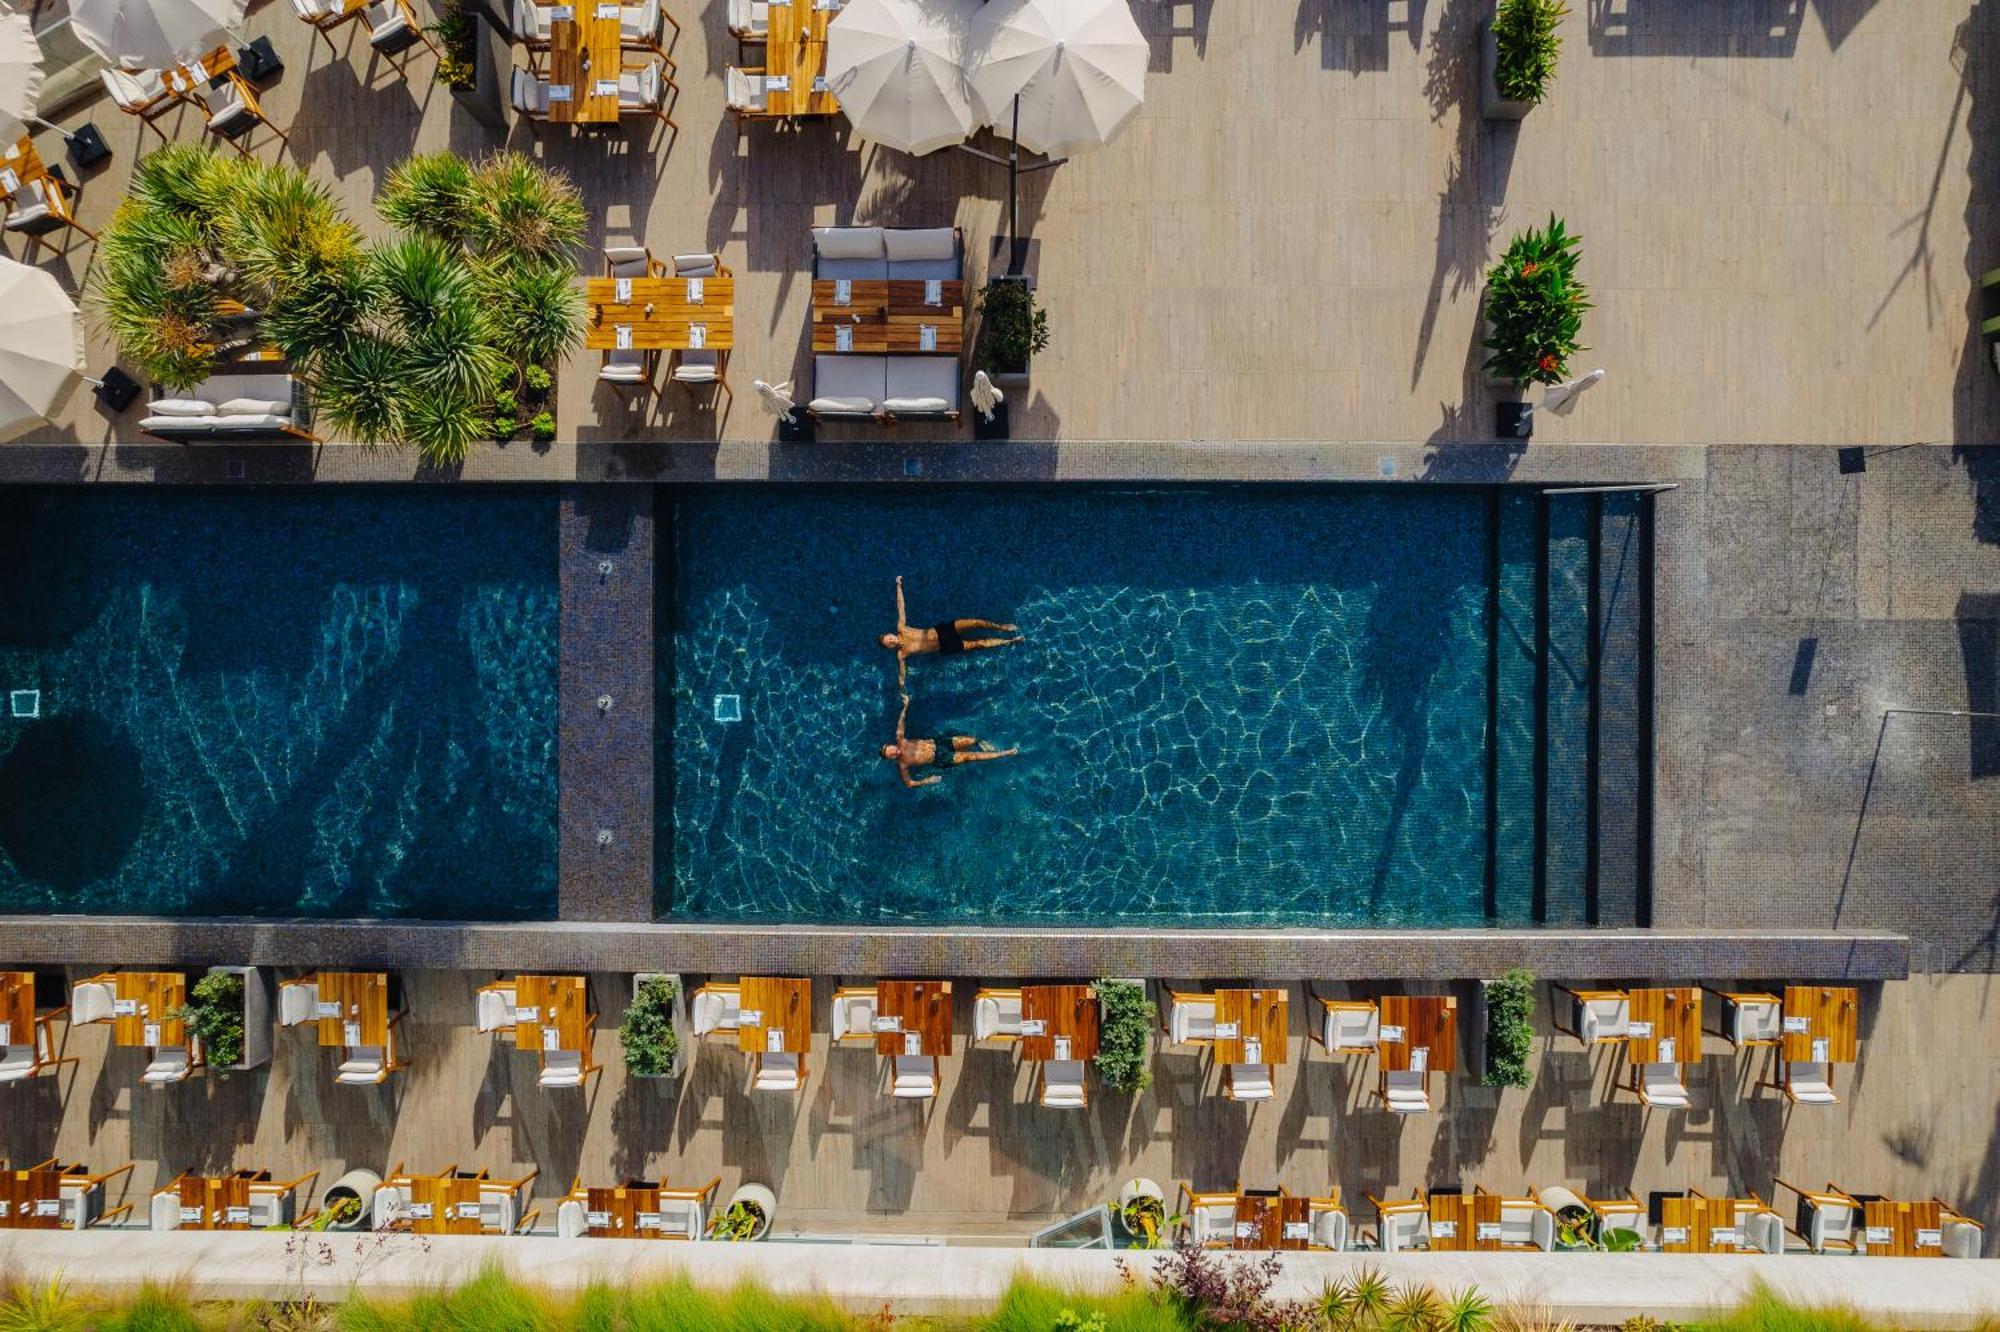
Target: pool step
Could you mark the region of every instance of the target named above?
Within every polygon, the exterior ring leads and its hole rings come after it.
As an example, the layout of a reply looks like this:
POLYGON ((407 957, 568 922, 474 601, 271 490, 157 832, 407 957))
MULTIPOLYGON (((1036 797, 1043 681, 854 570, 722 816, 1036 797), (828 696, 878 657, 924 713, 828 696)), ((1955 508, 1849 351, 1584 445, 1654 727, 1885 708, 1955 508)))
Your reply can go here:
POLYGON ((1633 926, 1647 923, 1647 720, 1651 692, 1646 670, 1651 569, 1650 498, 1634 493, 1563 495, 1508 490, 1496 496, 1491 813, 1493 833, 1489 906, 1493 919, 1567 926, 1633 926))

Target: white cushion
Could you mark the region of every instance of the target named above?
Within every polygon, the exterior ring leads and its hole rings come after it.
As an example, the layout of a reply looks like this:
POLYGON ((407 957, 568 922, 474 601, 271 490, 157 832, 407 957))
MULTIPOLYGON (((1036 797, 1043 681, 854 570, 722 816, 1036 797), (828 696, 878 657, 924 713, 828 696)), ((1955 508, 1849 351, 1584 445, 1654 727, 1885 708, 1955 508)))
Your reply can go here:
POLYGON ((733 1031, 739 1026, 740 1010, 740 992, 733 988, 725 989, 704 988, 695 993, 692 1005, 692 1022, 695 1035, 703 1035, 713 1031, 733 1031))
POLYGON ((819 227, 812 230, 816 252, 819 257, 829 259, 880 259, 886 257, 884 230, 878 227, 819 227))
POLYGON ((1325 1009, 1325 1042, 1329 1050, 1368 1049, 1375 1047, 1379 1038, 1379 1012, 1371 1005, 1368 1009, 1353 1008, 1325 1009))
POLYGON ((1173 1043, 1213 1039, 1215 1024, 1215 1006, 1212 999, 1188 1001, 1175 1001, 1169 1016, 1169 1036, 1173 1043))
POLYGON ((316 1019, 317 991, 315 984, 282 984, 279 989, 280 1024, 287 1026, 298 1025, 316 1019))
POLYGON ((950 410, 950 404, 943 397, 925 397, 923 398, 887 398, 881 404, 882 410, 891 414, 906 414, 910 415, 943 413, 950 410))
POLYGON ((360 1046, 351 1048, 348 1052, 348 1058, 337 1069, 336 1082, 344 1084, 373 1084, 382 1081, 385 1075, 385 1052, 383 1047, 360 1046))
POLYGON ((662 1197, 659 1201, 659 1208, 662 1232, 671 1235, 682 1235, 691 1240, 697 1240, 703 1237, 705 1217, 703 1205, 699 1199, 690 1199, 662 1197))
POLYGON ((386 1229, 402 1211, 404 1204, 402 1192, 399 1188, 385 1184, 377 1189, 372 1198, 372 1229, 379 1230, 386 1229))
POLYGON ((959 403, 961 367, 956 357, 927 354, 890 356, 886 359, 884 399, 941 399, 946 407, 931 410, 955 409, 959 403))
POLYGON ((1012 995, 980 996, 975 1000, 975 1040, 983 1040, 998 1035, 1020 1035, 1022 1019, 1021 998, 1017 993, 1012 995))
POLYGON ((754 1083, 755 1089, 788 1091, 795 1090, 800 1086, 800 1063, 798 1054, 794 1052, 768 1052, 761 1055, 754 1083))
POLYGON ((651 41, 657 38, 661 28, 661 9, 659 0, 647 0, 646 4, 621 6, 620 21, 621 40, 637 42, 651 41))
POLYGON ((728 0, 726 10, 728 27, 735 32, 760 35, 768 33, 768 0, 728 0))
POLYGON ((142 1075, 142 1081, 151 1084, 162 1084, 185 1080, 191 1073, 190 1053, 184 1046, 159 1050, 142 1075))
POLYGON ((282 1192, 266 1188, 253 1188, 249 1196, 248 1203, 253 1229, 290 1224, 293 1219, 293 1195, 288 1191, 282 1192))
POLYGON ((1956 1219, 1947 1219, 1942 1222, 1942 1251, 1946 1257, 1968 1259, 1981 1257, 1983 1249, 1983 1232, 1979 1226, 1968 1220, 1956 1219))
POLYGON ((673 381, 683 383, 716 383, 720 377, 719 365, 713 358, 715 353, 709 353, 701 359, 694 359, 703 355, 699 352, 685 352, 677 359, 672 374, 673 381))
POLYGON ((891 262, 918 260, 948 259, 956 256, 956 239, 953 228, 926 229, 886 228, 881 233, 883 249, 891 262))
POLYGON ((35 1047, 31 1044, 7 1046, 4 1051, 0 1051, 0 1082, 10 1082, 24 1079, 32 1075, 38 1066, 35 1047))
POLYGON ((869 1034, 876 1011, 876 995, 874 991, 850 994, 836 994, 832 1005, 831 1032, 834 1039, 857 1035, 869 1034))
POLYGON ((512 1190, 481 1188, 479 1201, 482 1227, 488 1231, 504 1234, 513 1234, 516 1218, 516 1201, 512 1190))
POLYGON ((1798 1102, 1814 1104, 1834 1104, 1839 1100, 1831 1088, 1828 1063, 1821 1062, 1788 1062, 1786 1068, 1786 1082, 1791 1097, 1798 1102))
POLYGON ((934 1060, 927 1056, 898 1055, 894 1060, 894 1081, 892 1090, 894 1097, 908 1099, 924 1099, 936 1094, 937 1088, 936 1065, 934 1060))
POLYGON ((168 398, 155 400, 148 404, 149 414, 155 416, 184 417, 205 417, 219 415, 218 404, 204 400, 192 398, 180 399, 168 398))
POLYGON ((181 1199, 175 1191, 153 1194, 150 1204, 150 1229, 157 1231, 171 1231, 179 1228, 181 1199))
POLYGON ((552 8, 534 3, 529 0, 515 0, 513 11, 513 27, 525 39, 549 41, 552 35, 552 8))
POLYGON ((1746 1215, 1738 1214, 1738 1226, 1743 1240, 1751 1247, 1764 1254, 1783 1254, 1785 1247, 1785 1233, 1782 1220, 1774 1213, 1766 1211, 1753 1211, 1746 1215))
POLYGON ((1231 1099, 1242 1101, 1270 1099, 1274 1094, 1270 1065, 1260 1064, 1232 1064, 1229 1068, 1231 1099))
POLYGON ((1395 1252, 1428 1246, 1428 1216, 1425 1211, 1413 1210, 1388 1213, 1380 1219, 1379 1236, 1383 1252, 1395 1252))
POLYGON ((644 366, 640 364, 607 361, 600 369, 599 380, 617 383, 641 383, 647 381, 644 366))
POLYGON ((488 1033, 515 1028, 516 995, 513 989, 482 989, 476 993, 476 1025, 479 1032, 488 1033))
MULTIPOLYGON (((288 401, 247 398, 233 398, 215 406, 215 414, 223 416, 289 416, 293 405, 288 401)), ((149 410, 157 411, 160 404, 154 403, 149 410)))
POLYGON ((737 110, 760 111, 768 106, 768 88, 765 76, 752 76, 731 65, 725 72, 725 103, 728 108, 737 110))
POLYGON ((1311 1210, 1309 1242, 1322 1248, 1341 1252, 1346 1248, 1347 1234, 1347 1218, 1344 1212, 1330 1208, 1311 1210))
POLYGON ((516 68, 513 72, 511 92, 514 107, 525 114, 543 116, 547 115, 549 102, 549 85, 547 81, 536 76, 521 68, 516 68))
POLYGON ((849 406, 827 409, 870 413, 886 395, 888 357, 864 354, 821 354, 814 356, 813 399, 838 403, 845 399, 849 406), (866 407, 853 405, 865 399, 866 407))
POLYGON ((574 1051, 552 1051, 546 1053, 538 1084, 544 1087, 573 1087, 581 1085, 584 1077, 581 1053, 574 1051))
POLYGON ((1629 997, 1621 996, 1615 999, 1577 1000, 1575 1004, 1575 1028, 1586 1043, 1625 1037, 1628 1033, 1630 1017, 1629 997))
POLYGON ((1232 1201, 1196 1205, 1191 1216, 1193 1236, 1197 1244, 1212 1240, 1227 1240, 1232 1239, 1236 1204, 1232 1201))
POLYGON ((1383 1079, 1386 1102, 1390 1110, 1397 1113, 1415 1113, 1428 1111, 1431 1107, 1423 1073, 1414 1070, 1386 1071, 1383 1079))
POLYGON ((72 989, 70 1018, 72 1025, 77 1025, 112 1020, 115 991, 112 982, 87 981, 78 984, 72 989))
POLYGON ((587 1208, 583 1202, 565 1199, 557 1208, 557 1233, 559 1238, 575 1238, 585 1236, 588 1230, 587 1208))
POLYGON ((718 266, 714 255, 706 252, 701 254, 679 254, 674 256, 674 266, 676 275, 681 277, 712 276, 718 272, 718 266))
POLYGON ((1739 1043, 1751 1040, 1776 1040, 1782 1036, 1782 1005, 1767 999, 1735 1004, 1733 1038, 1739 1043))
POLYGON ((871 416, 875 405, 873 400, 865 397, 818 397, 808 401, 807 410, 815 414, 825 416, 871 416))
POLYGON ((1054 1108, 1082 1108, 1087 1102, 1084 1083, 1085 1071, 1083 1062, 1076 1060, 1050 1060, 1044 1067, 1044 1081, 1041 1105, 1054 1108))
POLYGON ((1847 1243, 1852 1239, 1854 1220, 1854 1208, 1846 1204, 1835 1202, 1821 1203, 1808 1201, 1810 1215, 1807 1236, 1810 1247, 1816 1251, 1821 1251, 1830 1243, 1847 1243))
POLYGON ((1647 1063, 1641 1069, 1641 1086, 1646 1100, 1653 1106, 1665 1108, 1686 1108, 1690 1103, 1687 1091, 1680 1079, 1678 1065, 1671 1063, 1647 1063))

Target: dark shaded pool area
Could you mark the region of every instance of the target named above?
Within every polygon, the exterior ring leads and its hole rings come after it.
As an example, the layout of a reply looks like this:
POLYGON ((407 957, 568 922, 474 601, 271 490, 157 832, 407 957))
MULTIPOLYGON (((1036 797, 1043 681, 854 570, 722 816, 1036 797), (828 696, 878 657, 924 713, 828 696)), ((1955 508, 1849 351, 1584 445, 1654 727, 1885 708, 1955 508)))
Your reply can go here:
POLYGON ((23 489, 0 493, 0 691, 39 690, 39 717, 0 716, 0 911, 532 919, 556 915, 556 705, 559 627, 553 487, 498 489, 23 489))

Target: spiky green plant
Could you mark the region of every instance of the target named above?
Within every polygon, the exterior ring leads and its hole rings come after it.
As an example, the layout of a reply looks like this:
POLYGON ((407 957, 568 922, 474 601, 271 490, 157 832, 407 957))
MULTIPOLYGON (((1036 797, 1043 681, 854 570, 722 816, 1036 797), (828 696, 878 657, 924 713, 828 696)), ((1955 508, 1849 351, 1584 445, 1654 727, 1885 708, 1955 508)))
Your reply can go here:
POLYGON ((81 1332, 93 1322, 92 1309, 71 1290, 59 1273, 37 1284, 17 1283, 10 1288, 4 1300, 0 1300, 0 1332, 81 1332))
POLYGON ((419 450, 425 461, 434 466, 448 466, 462 463, 485 433, 487 421, 477 399, 449 391, 432 391, 407 396, 398 413, 404 439, 419 450))
POLYGON ((582 342, 586 306, 574 265, 547 261, 504 265, 490 270, 481 278, 484 300, 500 350, 512 361, 530 364, 557 360, 574 350, 582 342))
POLYGON ((377 199, 378 210, 386 220, 407 234, 431 236, 460 247, 466 243, 479 195, 470 164, 455 153, 415 154, 390 170, 377 199))
POLYGON ((1494 80, 1498 94, 1506 100, 1534 104, 1541 102, 1554 72, 1561 43, 1558 31, 1561 20, 1569 13, 1562 0, 1500 0, 1493 22, 1496 53, 1494 80))
POLYGON ((321 359, 314 385, 317 411, 356 443, 373 444, 393 441, 401 438, 401 400, 403 392, 403 363, 399 349, 379 336, 363 335, 349 338, 321 359))
POLYGON ((585 231, 585 215, 580 193, 564 174, 546 169, 519 153, 502 151, 484 158, 473 172, 474 205, 468 218, 468 243, 474 252, 490 259, 511 262, 570 260, 585 231))
POLYGON ((1440 1303, 1436 1311, 1435 1332, 1486 1332, 1492 1325, 1494 1309, 1492 1303, 1475 1287, 1468 1286, 1458 1290, 1440 1303))

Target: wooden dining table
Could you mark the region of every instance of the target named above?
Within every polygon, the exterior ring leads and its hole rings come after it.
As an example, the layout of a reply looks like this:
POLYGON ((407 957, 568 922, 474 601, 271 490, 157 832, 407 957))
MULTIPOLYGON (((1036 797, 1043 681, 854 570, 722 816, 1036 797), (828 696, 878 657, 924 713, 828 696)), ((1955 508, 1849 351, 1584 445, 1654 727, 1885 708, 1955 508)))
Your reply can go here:
POLYGON ((629 1182, 616 1187, 589 1187, 585 1194, 587 1234, 595 1238, 651 1239, 668 1239, 661 1224, 660 1207, 661 1190, 658 1185, 629 1182))
POLYGON ((753 1054, 777 1051, 804 1054, 810 1047, 811 983, 804 978, 742 977, 739 983, 740 1020, 737 1029, 739 1048, 744 1052, 753 1054), (766 1033, 779 1032, 779 1041, 774 1046, 766 1033))
POLYGON ((1660 1247, 1662 1251, 1674 1253, 1733 1253, 1753 1250, 1738 1222, 1739 1210, 1737 1200, 1725 1197, 1703 1197, 1683 1196, 1661 1198, 1660 1247))
POLYGON ((619 80, 623 60, 621 42, 622 6, 615 0, 574 0, 551 7, 548 120, 574 125, 616 123, 620 117, 619 80))
POLYGON ((581 976, 521 975, 515 979, 515 1034, 517 1050, 585 1052, 590 1048, 592 1034, 586 980, 581 976))
POLYGON ((404 1194, 403 1224, 411 1231, 424 1234, 479 1234, 484 1230, 480 1203, 483 1180, 449 1174, 433 1176, 406 1176, 397 1181, 404 1194))
POLYGON ((185 1022, 173 1015, 185 1004, 186 979, 182 972, 113 972, 113 1041, 118 1046, 144 1048, 170 1048, 187 1046, 188 1038, 185 1022))
POLYGON ((387 1047, 389 1026, 388 977, 387 972, 320 972, 317 978, 319 1045, 331 1047, 387 1047))
POLYGON ((733 350, 734 316, 734 278, 718 276, 699 279, 672 277, 645 277, 628 279, 627 300, 619 301, 619 279, 604 277, 586 278, 587 321, 584 346, 592 350, 619 350, 619 327, 630 329, 630 350, 694 350, 694 328, 702 328, 701 348, 720 352, 733 350), (700 282, 700 301, 692 300, 695 280, 700 282))
POLYGON ((1042 1061, 1058 1059, 1057 1039, 1068 1042, 1067 1059, 1082 1061, 1094 1060, 1099 1050, 1099 1006, 1094 986, 1085 984, 1022 986, 1022 1012, 1023 1032, 1019 1041, 1023 1060, 1042 1061))
POLYGON ((930 283, 922 279, 815 279, 812 284, 812 349, 817 353, 902 354, 932 353, 957 355, 964 349, 964 283, 959 280, 936 280, 937 301, 930 301, 930 283))
POLYGON ((1497 1251, 1501 1249, 1500 1229, 1503 1199, 1499 1194, 1479 1193, 1433 1193, 1428 1196, 1429 1246, 1433 1251, 1497 1251))
POLYGON ((1783 1057, 1790 1062, 1854 1063, 1858 1056, 1858 991, 1855 987, 1804 985, 1786 987, 1781 1021, 1783 1057))
POLYGON ((875 1045, 878 1053, 887 1056, 914 1054, 936 1057, 949 1056, 952 1052, 952 987, 949 981, 882 980, 877 985, 875 1045), (917 1036, 919 1049, 910 1050, 908 1037, 917 1036), (895 1029, 881 1029, 892 1019, 896 1024, 895 1029))
POLYGON ((1701 990, 1696 986, 1636 989, 1629 992, 1628 1057, 1635 1064, 1665 1063, 1686 1064, 1698 1063, 1701 1056, 1701 990))
POLYGON ((1287 1062, 1288 991, 1281 987, 1250 989, 1222 989, 1214 992, 1217 1035, 1214 1040, 1215 1059, 1219 1062, 1232 1064, 1281 1064, 1287 1062), (1233 1027, 1235 1034, 1227 1037, 1221 1034, 1233 1027))
POLYGON ((768 9, 765 72, 767 78, 785 78, 788 86, 768 90, 763 115, 776 118, 832 116, 841 110, 836 96, 823 86, 829 25, 839 11, 807 0, 773 0, 768 9))
POLYGON ((1303 1196, 1246 1194, 1237 1198, 1231 1247, 1237 1250, 1264 1251, 1296 1251, 1307 1249, 1310 1234, 1309 1199, 1303 1196))
POLYGON ((1943 1257, 1942 1230, 1947 1211, 1937 1200, 1907 1200, 1875 1199, 1863 1203, 1863 1228, 1860 1240, 1867 1253, 1877 1256, 1943 1257))
POLYGON ((183 1174, 171 1185, 179 1198, 179 1225, 181 1229, 246 1230, 251 1228, 250 1198, 252 1183, 267 1183, 271 1177, 269 1171, 239 1171, 228 1176, 210 1177, 183 1174))
POLYGON ((0 1228, 60 1230, 63 1226, 61 1203, 61 1186, 66 1172, 58 1168, 35 1168, 0 1172, 0 1228))
POLYGON ((33 1044, 37 1004, 33 971, 0 971, 0 1046, 33 1044))
POLYGON ((1384 1071, 1406 1071, 1415 1067, 1415 1051, 1424 1050, 1425 1071, 1449 1073, 1457 1068, 1457 1008, 1455 996, 1386 995, 1380 999, 1377 1056, 1384 1071))

